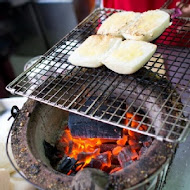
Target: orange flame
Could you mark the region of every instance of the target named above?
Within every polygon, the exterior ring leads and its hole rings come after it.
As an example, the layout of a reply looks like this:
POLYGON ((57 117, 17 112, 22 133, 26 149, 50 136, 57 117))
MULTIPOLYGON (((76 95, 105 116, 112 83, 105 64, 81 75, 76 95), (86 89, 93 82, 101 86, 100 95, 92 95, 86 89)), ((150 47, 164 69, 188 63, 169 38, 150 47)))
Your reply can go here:
MULTIPOLYGON (((64 150, 64 154, 65 154, 70 157, 85 163, 82 165, 77 166, 76 171, 78 171, 82 169, 90 163, 91 163, 92 159, 96 159, 100 161, 101 163, 101 168, 99 169, 105 170, 110 167, 111 168, 112 162, 111 158, 118 155, 124 146, 125 147, 126 145, 130 145, 131 149, 132 156, 131 159, 134 160, 138 159, 139 155, 138 154, 139 149, 140 151, 140 146, 138 143, 138 139, 140 134, 127 129, 123 129, 123 135, 121 139, 117 140, 118 141, 108 139, 92 138, 73 138, 69 129, 68 128, 64 130, 64 133, 61 138, 59 142, 62 143, 62 146, 64 150), (104 144, 105 143, 114 143, 117 145, 112 151, 108 151, 101 153, 100 152, 100 145, 104 144)), ((143 117, 137 116, 133 116, 133 114, 131 113, 126 113, 126 119, 123 124, 129 125, 129 123, 132 128, 137 128, 138 126, 140 131, 141 130, 145 131, 149 128, 147 126, 142 124, 139 127, 139 121, 141 121, 143 117)), ((121 167, 117 167, 113 169, 112 169, 110 173, 113 173, 122 169, 121 167)), ((70 175, 73 171, 68 171, 70 172, 66 175, 70 175)))
POLYGON ((120 146, 115 147, 112 151, 113 156, 114 155, 118 155, 119 153, 122 149, 122 147, 120 146))
POLYGON ((64 151, 67 156, 74 158, 77 160, 78 159, 78 155, 82 153, 86 153, 80 161, 84 161, 85 162, 84 166, 86 166, 90 162, 92 158, 96 158, 96 156, 100 154, 100 148, 97 148, 102 144, 101 139, 97 138, 84 138, 86 139, 78 138, 73 138, 69 129, 65 129, 64 133, 60 140, 60 142, 65 143, 66 145, 64 151))

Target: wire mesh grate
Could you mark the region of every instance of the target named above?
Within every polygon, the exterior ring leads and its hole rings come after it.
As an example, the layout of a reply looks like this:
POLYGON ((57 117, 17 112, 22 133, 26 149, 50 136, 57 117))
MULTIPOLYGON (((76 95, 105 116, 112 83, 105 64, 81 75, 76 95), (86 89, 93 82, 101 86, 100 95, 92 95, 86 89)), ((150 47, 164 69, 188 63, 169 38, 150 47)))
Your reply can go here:
POLYGON ((176 142, 184 140, 189 130, 190 118, 190 98, 189 96, 190 88, 190 22, 188 19, 176 18, 172 20, 171 26, 166 29, 164 33, 153 42, 158 46, 157 51, 144 67, 134 74, 130 75, 120 75, 111 71, 104 67, 93 69, 78 67, 71 65, 67 60, 69 56, 88 36, 96 33, 97 29, 105 19, 116 11, 112 9, 96 9, 95 11, 39 59, 36 63, 7 86, 7 90, 15 94, 22 95, 53 106, 113 125, 154 137, 160 140, 164 140, 172 142, 176 142), (128 113, 132 113, 132 116, 128 117, 128 113))

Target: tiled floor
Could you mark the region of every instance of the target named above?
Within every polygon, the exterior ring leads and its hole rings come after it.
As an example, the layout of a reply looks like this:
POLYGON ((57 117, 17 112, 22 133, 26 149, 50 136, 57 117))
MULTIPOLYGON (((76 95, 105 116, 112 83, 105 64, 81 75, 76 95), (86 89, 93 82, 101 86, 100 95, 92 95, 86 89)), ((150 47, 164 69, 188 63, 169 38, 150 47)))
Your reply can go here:
POLYGON ((188 137, 184 143, 180 143, 175 156, 173 162, 171 166, 166 180, 166 184, 163 189, 164 190, 190 190, 190 136, 188 136, 188 137))

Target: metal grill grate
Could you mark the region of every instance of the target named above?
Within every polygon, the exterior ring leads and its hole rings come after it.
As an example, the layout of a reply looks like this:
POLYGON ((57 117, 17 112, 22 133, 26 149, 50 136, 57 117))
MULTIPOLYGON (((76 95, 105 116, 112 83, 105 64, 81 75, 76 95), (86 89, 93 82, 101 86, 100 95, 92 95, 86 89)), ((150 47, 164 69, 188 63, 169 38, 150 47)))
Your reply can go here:
POLYGON ((120 75, 113 72, 104 67, 94 69, 90 69, 74 66, 67 62, 68 57, 90 34, 95 34, 101 22, 116 11, 112 9, 97 9, 79 25, 53 47, 31 67, 23 73, 7 86, 7 90, 13 93, 31 98, 44 103, 88 117, 94 119, 154 137, 160 140, 166 140, 172 142, 182 141, 186 136, 189 130, 190 118, 190 99, 189 95, 190 89, 190 22, 188 19, 173 19, 172 24, 162 35, 153 42, 158 46, 157 51, 146 65, 133 75, 120 75), (125 116, 128 112, 133 113, 132 119, 125 116), (142 125, 146 125, 148 128, 142 130, 142 125))

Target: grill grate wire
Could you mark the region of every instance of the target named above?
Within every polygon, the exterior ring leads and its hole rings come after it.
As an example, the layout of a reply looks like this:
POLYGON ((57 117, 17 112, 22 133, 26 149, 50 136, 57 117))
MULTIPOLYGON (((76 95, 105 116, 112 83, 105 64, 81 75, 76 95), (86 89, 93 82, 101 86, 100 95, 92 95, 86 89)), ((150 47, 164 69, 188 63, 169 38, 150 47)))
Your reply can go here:
POLYGON ((129 75, 119 75, 103 67, 94 69, 90 69, 74 66, 67 62, 69 56, 88 36, 96 33, 97 29, 106 18, 118 10, 105 9, 97 9, 67 35, 62 39, 39 59, 36 63, 19 76, 7 86, 7 90, 14 94, 25 96, 50 105, 94 119, 154 137, 159 140, 165 140, 171 142, 178 142, 184 140, 189 131, 190 117, 190 96, 189 98, 190 87, 190 20, 181 18, 176 18, 172 20, 171 26, 166 29, 160 37, 153 41, 158 47, 156 52, 147 64, 135 74, 129 75), (132 120, 136 120, 136 116, 140 116, 142 120, 137 122, 138 126, 132 128, 130 124, 132 120), (133 117, 129 120, 128 125, 124 124, 127 112, 133 112, 133 117), (140 130, 140 125, 147 125, 148 129, 145 131, 140 130))

